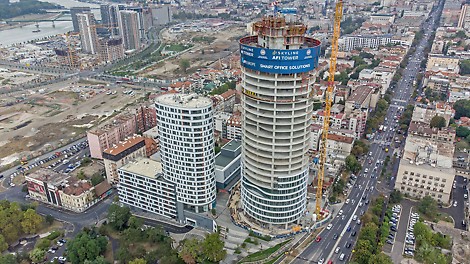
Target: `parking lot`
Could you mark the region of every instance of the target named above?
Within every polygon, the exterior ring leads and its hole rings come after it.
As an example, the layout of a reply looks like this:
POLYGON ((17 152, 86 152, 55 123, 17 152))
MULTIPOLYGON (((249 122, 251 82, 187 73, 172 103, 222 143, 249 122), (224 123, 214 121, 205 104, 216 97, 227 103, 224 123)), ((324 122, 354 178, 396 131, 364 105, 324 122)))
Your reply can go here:
POLYGON ((65 250, 65 245, 67 241, 64 239, 59 239, 56 244, 57 245, 54 245, 50 248, 49 249, 46 254, 47 260, 53 263, 54 263, 56 259, 58 263, 63 264, 66 262, 66 257, 63 256, 63 254, 65 250))
POLYGON ((398 217, 395 229, 397 231, 391 231, 394 235, 394 239, 392 240, 392 244, 388 243, 384 245, 384 252, 391 256, 394 263, 399 263, 403 259, 403 255, 405 247, 406 237, 409 224, 408 225, 412 209, 413 202, 407 200, 403 200, 401 204, 400 212, 398 213, 398 217))
POLYGON ((81 165, 81 159, 89 155, 88 141, 84 141, 69 147, 65 149, 42 159, 37 159, 31 164, 18 167, 15 172, 11 173, 7 179, 9 179, 9 184, 11 187, 15 187, 14 179, 19 176, 23 176, 37 167, 46 167, 55 171, 64 173, 68 173, 72 171, 81 165))
POLYGON ((451 195, 451 206, 447 208, 442 208, 442 211, 450 215, 454 220, 454 227, 462 230, 466 230, 466 225, 461 224, 465 219, 465 209, 468 205, 468 183, 469 183, 467 179, 461 176, 456 176, 455 178, 451 195), (467 194, 467 198, 465 198, 465 194, 467 194))

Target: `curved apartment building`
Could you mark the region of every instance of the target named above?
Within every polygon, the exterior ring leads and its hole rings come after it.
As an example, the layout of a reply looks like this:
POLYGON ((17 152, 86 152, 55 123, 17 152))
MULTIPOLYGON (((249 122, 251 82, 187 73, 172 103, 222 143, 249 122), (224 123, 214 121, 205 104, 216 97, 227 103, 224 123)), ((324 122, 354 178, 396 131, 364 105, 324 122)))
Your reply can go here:
POLYGON ((296 223, 305 212, 306 208, 308 169, 308 153, 311 119, 313 104, 310 94, 312 92, 314 79, 309 73, 317 67, 320 48, 320 41, 305 36, 307 28, 304 24, 287 21, 283 15, 267 16, 253 24, 254 35, 240 39, 240 47, 242 78, 242 106, 243 110, 242 129, 243 138, 242 155, 241 203, 246 216, 251 220, 263 226, 279 225, 286 228, 291 223, 296 223))
POLYGON ((182 203, 185 209, 198 213, 209 211, 214 206, 216 195, 215 164, 214 155, 214 130, 212 101, 206 97, 201 97, 195 94, 164 94, 157 97, 155 101, 157 114, 157 126, 160 139, 160 148, 163 174, 165 179, 176 185, 176 198, 178 202, 182 203))

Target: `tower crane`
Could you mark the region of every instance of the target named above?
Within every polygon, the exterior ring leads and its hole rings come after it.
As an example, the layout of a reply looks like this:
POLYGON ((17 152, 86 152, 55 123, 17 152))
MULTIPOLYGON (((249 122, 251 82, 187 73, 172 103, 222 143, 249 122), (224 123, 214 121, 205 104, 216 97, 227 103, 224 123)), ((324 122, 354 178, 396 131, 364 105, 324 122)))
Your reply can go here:
POLYGON ((316 215, 320 217, 321 208, 321 204, 323 191, 323 183, 325 170, 325 166, 327 153, 327 142, 330 119, 330 115, 332 96, 334 89, 334 79, 336 70, 336 66, 338 49, 338 41, 340 34, 340 25, 342 17, 343 9, 343 0, 337 0, 335 6, 334 25, 333 36, 331 46, 331 50, 328 81, 328 86, 326 91, 325 100, 325 105, 323 127, 321 139, 320 158, 319 162, 320 166, 317 179, 316 202, 316 215))

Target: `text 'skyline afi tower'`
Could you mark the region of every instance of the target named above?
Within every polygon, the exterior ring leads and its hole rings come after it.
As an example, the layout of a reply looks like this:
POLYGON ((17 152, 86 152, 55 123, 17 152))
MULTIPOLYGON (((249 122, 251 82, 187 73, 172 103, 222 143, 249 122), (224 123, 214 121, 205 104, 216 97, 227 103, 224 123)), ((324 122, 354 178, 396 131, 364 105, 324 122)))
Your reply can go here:
POLYGON ((245 214, 254 222, 267 228, 275 225, 286 229, 290 223, 296 223, 305 212, 307 199, 308 157, 311 117, 313 109, 313 102, 310 96, 313 88, 314 77, 310 77, 310 72, 317 66, 320 49, 320 41, 305 36, 307 27, 300 22, 290 21, 281 13, 273 16, 267 16, 253 24, 253 31, 255 35, 242 38, 240 42, 241 67, 242 71, 242 102, 243 112, 242 129, 243 135, 242 162, 241 201, 245 214))

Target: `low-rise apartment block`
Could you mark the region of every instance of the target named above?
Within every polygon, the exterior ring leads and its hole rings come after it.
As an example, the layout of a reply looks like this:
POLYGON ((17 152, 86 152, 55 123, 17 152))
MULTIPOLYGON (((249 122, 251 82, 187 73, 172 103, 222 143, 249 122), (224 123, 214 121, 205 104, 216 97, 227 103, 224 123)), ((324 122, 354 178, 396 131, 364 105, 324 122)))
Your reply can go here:
POLYGON ((161 163, 147 158, 138 158, 118 169, 119 177, 119 183, 118 187, 119 199, 121 203, 169 218, 177 219, 177 211, 176 190, 173 183, 169 182, 163 178, 161 163))
POLYGON ((126 138, 136 134, 137 130, 137 125, 135 115, 130 114, 126 115, 118 116, 112 120, 112 122, 100 127, 87 132, 87 138, 89 143, 91 158, 102 159, 102 154, 104 150, 109 148, 118 143, 126 138))
POLYGON ((119 168, 130 161, 138 157, 146 157, 146 149, 145 138, 140 136, 135 136, 129 138, 124 141, 117 144, 103 151, 103 159, 106 173, 107 181, 111 184, 117 184, 119 181, 118 172, 118 168, 119 168))

